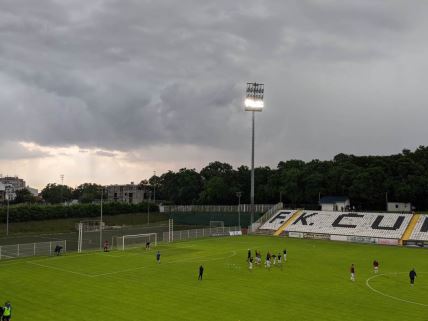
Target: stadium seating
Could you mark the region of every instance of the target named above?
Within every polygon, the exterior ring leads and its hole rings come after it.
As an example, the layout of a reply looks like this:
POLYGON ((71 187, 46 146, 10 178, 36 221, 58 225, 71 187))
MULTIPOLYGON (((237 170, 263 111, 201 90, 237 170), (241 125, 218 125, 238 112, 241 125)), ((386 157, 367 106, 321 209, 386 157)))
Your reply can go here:
POLYGON ((359 236, 390 239, 400 239, 409 223, 413 214, 381 213, 359 213, 315 211, 305 211, 285 229, 286 232, 297 232, 351 236, 359 236))
POLYGON ((282 225, 284 223, 293 216, 294 213, 298 211, 294 210, 281 210, 276 213, 276 214, 263 224, 260 228, 262 230, 270 230, 275 231, 279 229, 282 225))
POLYGON ((418 241, 428 241, 428 215, 420 215, 420 217, 409 239, 411 240, 418 241))

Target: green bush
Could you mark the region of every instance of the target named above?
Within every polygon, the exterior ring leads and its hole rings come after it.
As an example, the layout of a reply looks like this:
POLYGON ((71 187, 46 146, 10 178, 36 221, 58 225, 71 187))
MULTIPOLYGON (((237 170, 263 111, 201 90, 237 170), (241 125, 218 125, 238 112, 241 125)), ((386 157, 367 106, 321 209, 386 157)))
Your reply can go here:
MULTIPOLYGON (((21 205, 14 205, 9 207, 9 222, 19 222, 43 220, 63 218, 73 218, 96 217, 100 215, 100 204, 82 204, 66 206, 60 205, 19 204, 21 205)), ((107 203, 103 204, 103 215, 114 215, 147 212, 147 206, 150 205, 150 212, 157 212, 159 208, 155 205, 146 203, 134 204, 116 202, 112 203, 107 203)), ((0 219, 3 223, 6 219, 7 211, 7 206, 0 207, 0 219)))

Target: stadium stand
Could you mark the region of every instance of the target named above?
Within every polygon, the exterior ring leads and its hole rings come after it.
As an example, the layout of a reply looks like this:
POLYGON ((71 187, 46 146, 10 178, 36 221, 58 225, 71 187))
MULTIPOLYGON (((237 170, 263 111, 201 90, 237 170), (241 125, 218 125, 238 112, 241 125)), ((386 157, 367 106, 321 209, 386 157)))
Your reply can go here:
POLYGON ((420 215, 418 220, 412 233, 409 238, 409 240, 420 241, 428 241, 428 215, 420 215))
POLYGON ((279 210, 276 214, 263 224, 260 228, 260 229, 265 230, 271 230, 276 231, 298 211, 294 210, 279 210))
POLYGON ((350 236, 357 236, 390 239, 395 239, 400 240, 412 217, 412 214, 382 213, 361 213, 314 211, 303 211, 301 215, 285 228, 285 232, 295 232, 350 236))

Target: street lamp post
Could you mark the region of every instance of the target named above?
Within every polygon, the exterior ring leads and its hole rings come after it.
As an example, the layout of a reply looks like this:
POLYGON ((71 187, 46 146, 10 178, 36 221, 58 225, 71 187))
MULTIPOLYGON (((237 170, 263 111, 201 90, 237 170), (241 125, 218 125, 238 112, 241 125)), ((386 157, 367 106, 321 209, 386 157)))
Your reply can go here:
POLYGON ((147 209, 147 224, 151 223, 150 222, 150 201, 152 192, 150 191, 148 191, 147 209))
POLYGON ((7 193, 5 193, 5 196, 7 200, 7 207, 6 224, 6 234, 8 237, 9 231, 9 194, 7 193))
POLYGON ((103 190, 104 192, 103 188, 101 188, 101 192, 100 209, 100 228, 99 226, 100 233, 100 248, 102 251, 102 241, 103 223, 103 190))
POLYGON ((254 158, 255 136, 255 112, 261 112, 264 107, 263 97, 264 99, 264 84, 257 83, 247 83, 246 91, 245 108, 246 111, 252 111, 252 141, 251 164, 251 207, 250 226, 250 230, 252 230, 252 224, 254 220, 255 211, 254 202, 254 189, 255 191, 254 182, 254 158))
POLYGON ((155 205, 156 203, 156 171, 154 171, 154 194, 153 199, 155 205))
POLYGON ((241 202, 240 201, 242 194, 242 192, 236 192, 236 196, 238 197, 238 226, 241 227, 240 216, 240 206, 241 202))

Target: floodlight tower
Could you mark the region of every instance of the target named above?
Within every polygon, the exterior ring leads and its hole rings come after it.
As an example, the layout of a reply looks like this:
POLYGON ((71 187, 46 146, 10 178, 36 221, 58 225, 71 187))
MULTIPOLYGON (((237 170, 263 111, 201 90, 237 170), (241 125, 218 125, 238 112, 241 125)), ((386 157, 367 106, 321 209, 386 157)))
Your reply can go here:
POLYGON ((254 156, 255 134, 255 112, 261 112, 264 107, 263 97, 264 99, 264 84, 257 83, 253 83, 247 83, 246 89, 245 110, 252 112, 252 142, 251 165, 251 207, 250 226, 250 230, 252 229, 252 225, 254 220, 255 211, 254 202, 254 156))

